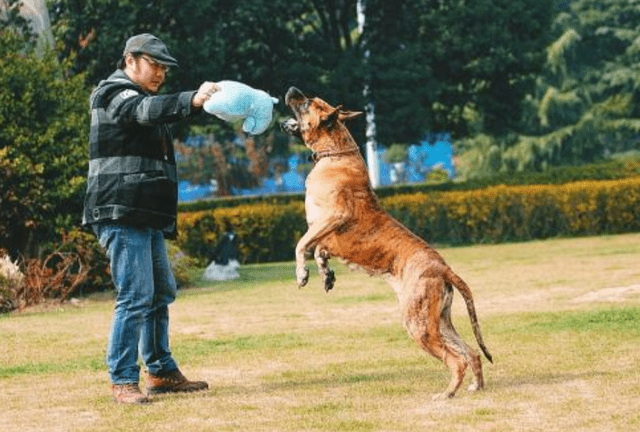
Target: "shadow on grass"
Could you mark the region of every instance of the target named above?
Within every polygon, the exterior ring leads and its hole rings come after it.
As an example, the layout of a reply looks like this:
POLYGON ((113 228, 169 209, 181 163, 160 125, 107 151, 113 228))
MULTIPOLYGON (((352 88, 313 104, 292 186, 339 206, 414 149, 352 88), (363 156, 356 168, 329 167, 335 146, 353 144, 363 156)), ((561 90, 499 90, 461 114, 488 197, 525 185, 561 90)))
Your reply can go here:
POLYGON ((272 375, 265 375, 262 383, 249 385, 234 385, 219 387, 218 390, 225 393, 271 393, 290 390, 308 390, 316 388, 321 392, 331 388, 364 386, 368 388, 375 384, 376 391, 385 394, 408 394, 415 391, 415 386, 424 383, 427 391, 437 391, 438 387, 445 388, 449 380, 448 371, 444 367, 440 372, 435 368, 442 365, 435 362, 431 363, 425 358, 424 363, 387 367, 374 371, 355 370, 353 365, 345 365, 346 370, 340 370, 342 365, 334 364, 330 365, 326 368, 320 369, 293 371, 287 371, 272 375))
POLYGON ((560 373, 556 374, 552 373, 535 374, 534 372, 529 376, 509 377, 499 378, 491 382, 490 388, 498 390, 510 389, 517 390, 520 388, 525 388, 530 386, 539 387, 557 384, 567 383, 580 380, 591 381, 595 378, 610 376, 611 372, 595 371, 587 371, 589 372, 571 373, 560 373))
POLYGON ((198 279, 194 281, 192 286, 180 289, 184 293, 191 293, 205 289, 212 289, 218 291, 227 291, 243 289, 253 289, 256 285, 275 282, 285 282, 295 286, 295 263, 291 262, 283 262, 279 263, 257 264, 242 265, 238 270, 239 278, 233 280, 223 281, 210 281, 202 279, 203 269, 198 279))

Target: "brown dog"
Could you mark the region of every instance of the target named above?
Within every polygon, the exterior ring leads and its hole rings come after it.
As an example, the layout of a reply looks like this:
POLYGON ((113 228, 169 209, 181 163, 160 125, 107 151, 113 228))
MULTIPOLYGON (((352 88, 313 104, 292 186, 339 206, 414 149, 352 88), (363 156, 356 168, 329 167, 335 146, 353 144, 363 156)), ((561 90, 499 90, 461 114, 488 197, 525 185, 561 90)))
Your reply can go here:
POLYGON ((296 271, 298 286, 304 286, 308 281, 305 253, 315 247, 314 255, 326 290, 332 289, 336 277, 326 263, 332 255, 359 266, 372 275, 382 275, 394 289, 398 297, 406 330, 421 348, 443 361, 451 370, 452 378, 445 392, 435 397, 453 397, 462 383, 467 366, 471 366, 474 376, 469 392, 481 389, 484 385, 480 355, 464 342, 453 327, 450 316, 454 285, 458 289, 465 301, 476 339, 487 359, 492 359, 483 341, 470 289, 464 281, 452 271, 441 256, 424 241, 386 213, 381 207, 371 187, 364 161, 354 140, 342 122, 358 116, 362 112, 352 112, 333 107, 319 98, 310 99, 293 86, 286 94, 285 102, 293 111, 295 118, 281 123, 283 130, 301 137, 305 145, 313 151, 314 167, 307 178, 305 206, 308 229, 296 246, 296 271))

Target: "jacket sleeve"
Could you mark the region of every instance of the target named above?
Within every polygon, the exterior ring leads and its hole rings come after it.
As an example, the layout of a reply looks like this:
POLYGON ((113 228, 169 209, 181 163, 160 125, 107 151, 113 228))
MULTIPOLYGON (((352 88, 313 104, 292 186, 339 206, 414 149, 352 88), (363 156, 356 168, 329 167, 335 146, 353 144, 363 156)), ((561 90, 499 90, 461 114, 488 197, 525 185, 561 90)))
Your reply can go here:
POLYGON ((173 122, 187 118, 200 110, 194 110, 191 104, 195 91, 182 92, 173 94, 152 96, 144 94, 132 89, 123 89, 122 91, 115 93, 110 102, 107 109, 107 114, 116 122, 123 125, 130 124, 149 125, 173 122))

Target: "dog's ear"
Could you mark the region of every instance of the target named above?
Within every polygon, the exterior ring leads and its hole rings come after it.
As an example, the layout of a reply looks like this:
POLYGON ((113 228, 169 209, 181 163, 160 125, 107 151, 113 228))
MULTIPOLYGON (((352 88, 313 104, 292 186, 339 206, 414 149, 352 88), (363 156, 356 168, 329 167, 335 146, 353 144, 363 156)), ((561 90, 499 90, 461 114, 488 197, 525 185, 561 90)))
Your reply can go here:
POLYGON ((328 127, 332 127, 335 122, 340 118, 340 114, 342 105, 339 105, 329 113, 326 114, 321 120, 321 124, 326 126, 328 127))
POLYGON ((340 121, 352 120, 362 115, 364 113, 361 111, 345 111, 341 110, 339 111, 339 115, 338 117, 340 121))
POLYGON ((331 125, 337 120, 344 122, 346 120, 350 120, 360 116, 364 113, 360 111, 350 111, 342 110, 342 105, 338 105, 331 113, 327 114, 325 118, 322 120, 322 124, 331 125))

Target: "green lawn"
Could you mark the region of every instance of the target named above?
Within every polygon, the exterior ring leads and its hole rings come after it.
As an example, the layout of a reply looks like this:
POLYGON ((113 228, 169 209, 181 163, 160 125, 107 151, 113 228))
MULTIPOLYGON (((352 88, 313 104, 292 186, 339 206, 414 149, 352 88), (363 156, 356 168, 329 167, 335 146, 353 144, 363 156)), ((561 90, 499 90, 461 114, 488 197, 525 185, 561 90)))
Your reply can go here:
MULTIPOLYGON (((640 234, 439 249, 451 265, 471 286, 486 342, 496 363, 484 363, 486 391, 468 395, 462 388, 454 400, 433 402, 430 396, 445 389, 450 376, 444 364, 421 352, 402 330, 395 295, 383 281, 335 263, 337 282, 334 291, 325 294, 312 262, 309 287, 296 289, 293 263, 242 266, 240 281, 199 284, 197 288, 182 290, 172 309, 172 350, 186 376, 209 381, 212 390, 197 394, 160 396, 149 406, 120 406, 111 402, 104 353, 113 304, 110 295, 96 296, 74 305, 35 309, 0 317, 0 430, 5 431, 342 431, 568 431, 640 431, 640 234)), ((460 296, 455 294, 454 321, 466 340, 475 345, 460 296)))

